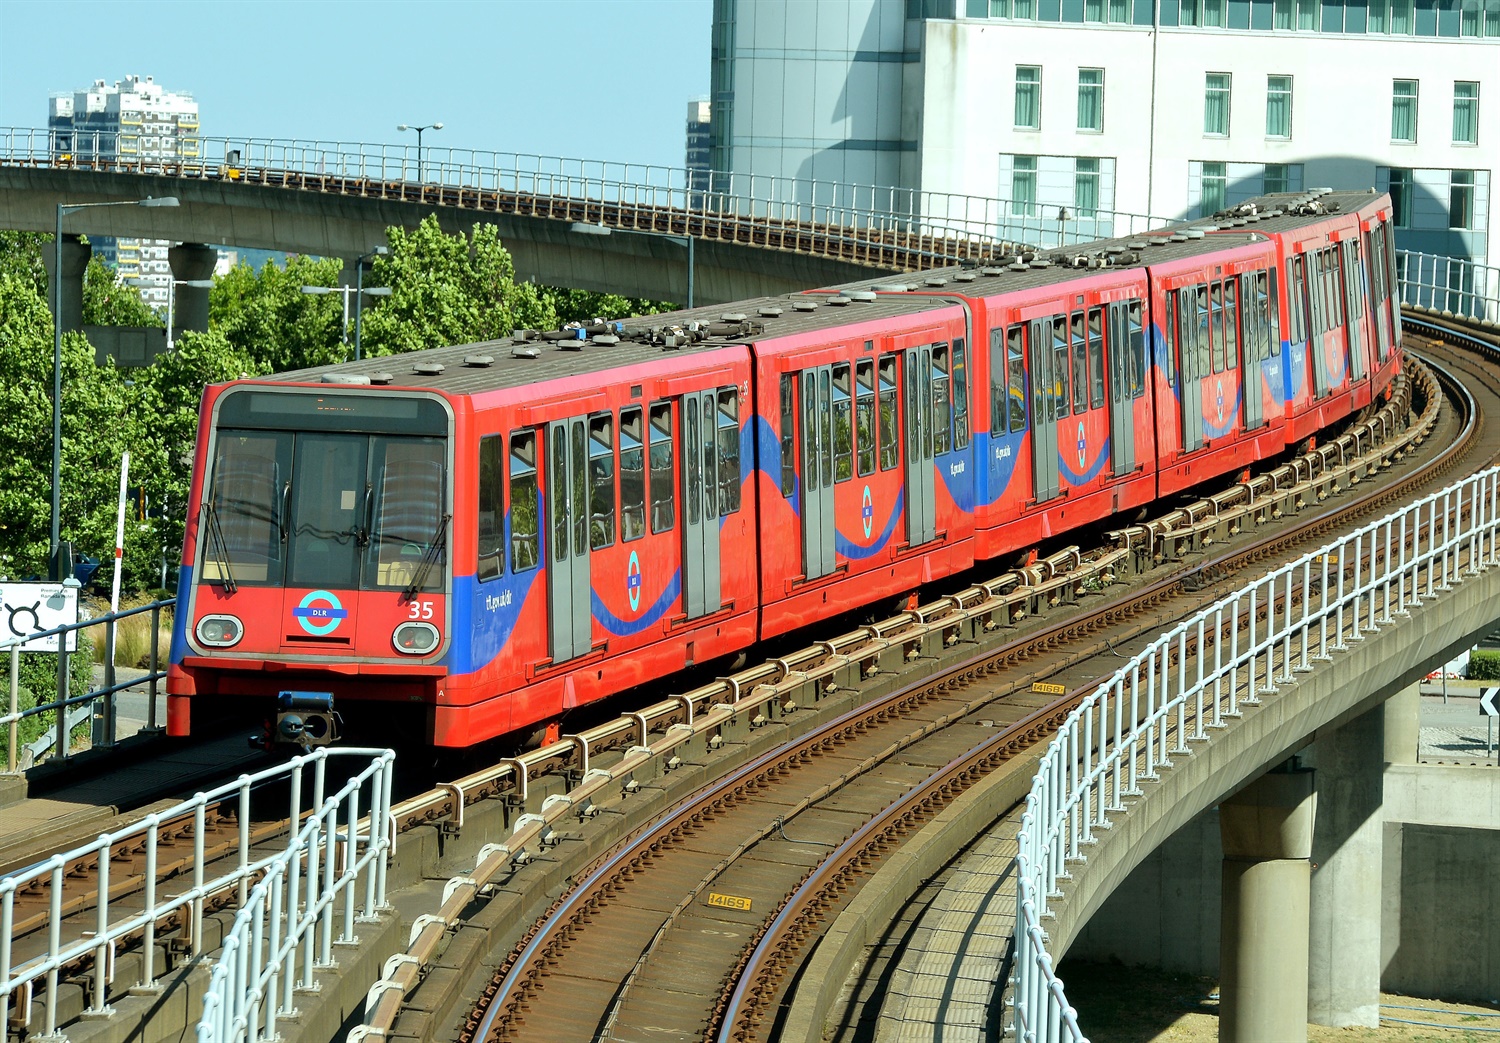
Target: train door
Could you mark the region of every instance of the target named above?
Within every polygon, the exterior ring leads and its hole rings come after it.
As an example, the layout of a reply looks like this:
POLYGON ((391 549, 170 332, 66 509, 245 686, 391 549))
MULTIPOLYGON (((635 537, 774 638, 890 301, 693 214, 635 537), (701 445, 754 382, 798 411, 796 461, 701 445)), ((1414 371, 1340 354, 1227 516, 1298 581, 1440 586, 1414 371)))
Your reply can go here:
POLYGON ((1133 408, 1133 387, 1135 383, 1131 371, 1133 357, 1130 347, 1129 318, 1127 301, 1108 304, 1108 339, 1106 347, 1109 376, 1108 402, 1110 411, 1111 449, 1114 476, 1130 474, 1135 468, 1135 442, 1133 408))
POLYGON ((923 345, 905 349, 904 376, 906 482, 905 497, 908 546, 916 546, 932 541, 936 535, 934 428, 932 388, 932 345, 923 345))
POLYGON ((1366 374, 1363 338, 1363 295, 1360 283, 1362 277, 1357 240, 1349 239, 1340 243, 1337 248, 1342 278, 1337 280, 1344 295, 1344 312, 1349 364, 1349 377, 1351 381, 1361 380, 1366 374))
POLYGON ((684 506, 682 585, 685 614, 690 618, 711 614, 720 608, 720 585, 718 484, 719 464, 716 437, 716 390, 710 389, 682 395, 680 399, 681 426, 682 492, 684 506))
POLYGON ((549 650, 552 662, 563 662, 588 653, 592 647, 592 604, 590 574, 588 459, 587 421, 582 416, 547 424, 547 502, 550 522, 548 548, 549 650))
POLYGON ((1298 291, 1300 298, 1306 301, 1305 313, 1308 318, 1307 335, 1307 351, 1313 364, 1314 398, 1327 397, 1330 389, 1325 335, 1323 279, 1321 253, 1312 251, 1294 259, 1294 269, 1297 273, 1298 291))
POLYGON ((1367 279, 1369 287, 1369 298, 1375 331, 1379 362, 1383 364, 1388 359, 1390 350, 1390 333, 1386 300, 1388 295, 1385 264, 1383 258, 1382 242, 1377 226, 1374 233, 1366 230, 1363 234, 1364 257, 1367 268, 1362 269, 1363 276, 1367 279))
POLYGON ((1201 381, 1208 374, 1207 357, 1209 348, 1207 286, 1186 286, 1177 291, 1179 346, 1179 396, 1183 452, 1191 452, 1203 446, 1202 392, 1201 381))
POLYGON ((1239 275, 1238 318, 1240 335, 1241 380, 1244 430, 1255 430, 1264 424, 1262 391, 1262 364, 1267 354, 1267 332, 1264 319, 1266 303, 1265 284, 1267 275, 1263 272, 1250 272, 1239 275))
POLYGON ((1032 320, 1028 345, 1028 368, 1031 380, 1032 420, 1032 444, 1035 500, 1040 504, 1059 495, 1058 425, 1060 408, 1067 396, 1066 388, 1059 388, 1058 383, 1066 379, 1066 334, 1065 319, 1032 320), (1060 337, 1063 353, 1059 366, 1055 340, 1060 337))
POLYGON ((831 366, 821 366, 801 371, 800 382, 803 421, 801 435, 802 483, 801 494, 804 576, 811 579, 831 574, 835 567, 834 544, 834 488, 832 466, 833 442, 831 398, 831 366))

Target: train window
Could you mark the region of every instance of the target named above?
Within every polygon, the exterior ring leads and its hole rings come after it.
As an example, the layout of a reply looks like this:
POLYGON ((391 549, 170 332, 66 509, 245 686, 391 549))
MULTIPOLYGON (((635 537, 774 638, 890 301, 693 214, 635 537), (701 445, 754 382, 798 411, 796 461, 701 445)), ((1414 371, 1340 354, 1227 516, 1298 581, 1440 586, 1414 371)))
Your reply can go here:
POLYGON ((793 376, 784 373, 780 379, 780 415, 781 491, 784 496, 791 497, 795 486, 795 451, 794 434, 795 414, 793 388, 793 376))
POLYGON ((1288 314, 1288 339, 1294 343, 1304 341, 1306 337, 1304 328, 1305 316, 1303 312, 1302 293, 1302 258, 1295 255, 1289 259, 1287 284, 1288 290, 1287 302, 1288 314))
POLYGON ((1143 306, 1140 300, 1131 300, 1129 304, 1128 319, 1131 364, 1130 377, 1130 391, 1132 399, 1137 399, 1143 396, 1145 391, 1145 379, 1148 371, 1145 350, 1145 332, 1143 322, 1143 306))
POLYGON ((1085 317, 1083 313, 1073 313, 1070 318, 1072 353, 1072 407, 1074 413, 1080 414, 1088 409, 1088 375, 1087 371, 1088 353, 1085 331, 1085 317))
MULTIPOLYGON (((423 572, 423 562, 429 562, 424 589, 439 589, 443 572, 447 515, 443 513, 445 473, 445 445, 442 440, 376 436, 370 442, 373 505, 365 586, 370 587, 369 576, 373 566, 375 588, 407 587, 423 572)), ((305 577, 289 577, 289 584, 305 585, 305 577)), ((305 474, 301 486, 308 488, 305 474)), ((334 488, 330 481, 323 488, 334 488)))
MULTIPOLYGON (((831 383, 829 370, 820 368, 817 373, 818 386, 816 428, 812 428, 824 434, 819 440, 818 453, 819 483, 808 483, 817 488, 831 487, 833 480, 833 446, 828 434, 831 430, 831 383)), ((808 416, 812 416, 810 402, 808 416)))
POLYGON ((549 456, 547 462, 552 510, 552 559, 553 563, 567 561, 569 524, 567 505, 567 436, 566 425, 560 425, 553 429, 549 456))
POLYGON ((1166 294, 1167 307, 1163 322, 1164 328, 1164 344, 1165 354, 1164 361, 1165 375, 1169 387, 1176 387, 1176 359, 1181 343, 1180 328, 1180 311, 1182 307, 1181 291, 1173 290, 1166 294))
POLYGON ((210 541, 204 540, 205 554, 201 574, 204 582, 225 582, 230 578, 239 583, 281 582, 282 573, 283 532, 287 522, 281 513, 287 502, 287 476, 290 472, 292 441, 291 434, 222 430, 218 433, 212 491, 209 498, 221 535, 218 553, 208 552, 210 541))
POLYGON ((1226 321, 1225 292, 1223 283, 1216 281, 1209 285, 1210 303, 1211 359, 1213 372, 1222 373, 1227 365, 1227 343, 1225 331, 1226 321))
MULTIPOLYGON (((1069 342, 1068 319, 1062 316, 1051 319, 1053 346, 1053 370, 1054 382, 1050 391, 1054 402, 1053 419, 1061 419, 1069 416, 1069 389, 1068 380, 1069 358, 1069 342)), ((1041 389, 1046 394, 1049 389, 1041 389)))
POLYGON ((587 552, 589 539, 589 517, 584 512, 584 504, 590 500, 589 485, 588 438, 585 421, 580 418, 569 422, 572 450, 570 458, 573 513, 571 520, 573 535, 573 552, 576 557, 587 552))
POLYGON ((832 402, 834 453, 834 480, 839 482, 846 481, 853 476, 853 406, 850 381, 850 367, 847 362, 832 366, 832 402))
POLYGON ((932 351, 932 382, 931 391, 932 403, 933 449, 935 454, 947 453, 951 448, 952 410, 951 387, 949 376, 949 349, 947 345, 934 345, 932 351))
POLYGON ((645 535, 646 495, 645 454, 642 410, 639 406, 621 409, 619 417, 620 525, 621 542, 638 540, 645 535))
POLYGON ((1334 246, 1327 249, 1328 260, 1330 309, 1335 327, 1345 325, 1345 301, 1343 291, 1344 277, 1343 252, 1340 247, 1334 246))
POLYGON ((675 476, 672 408, 670 402, 656 402, 650 408, 650 472, 649 488, 651 499, 651 526, 653 534, 671 531, 675 525, 675 476))
POLYGON ((1315 335, 1321 333, 1329 328, 1326 316, 1325 302, 1326 284, 1323 255, 1320 250, 1307 256, 1305 271, 1307 281, 1311 318, 1310 331, 1315 335))
POLYGON ((597 550, 612 546, 615 541, 616 491, 615 482, 615 459, 612 414, 604 413, 589 417, 589 437, 588 458, 590 485, 590 548, 597 550))
POLYGON ((896 380, 899 363, 899 354, 887 354, 880 359, 878 377, 879 444, 880 470, 885 471, 895 468, 899 462, 899 453, 896 380))
POLYGON ((686 507, 686 520, 689 525, 699 525, 701 495, 704 485, 701 470, 701 457, 698 449, 700 438, 699 414, 696 405, 696 397, 683 400, 684 454, 684 469, 683 496, 686 507))
POLYGON ((491 435, 480 438, 479 457, 477 520, 478 546, 477 578, 482 581, 498 577, 503 569, 503 443, 500 435, 491 435))
POLYGON ((1261 276, 1262 290, 1267 296, 1266 310, 1268 326, 1267 332, 1270 354, 1275 357, 1280 355, 1281 340, 1280 329, 1278 270, 1273 266, 1267 274, 1261 276))
POLYGON ((1090 408, 1101 408, 1104 403, 1105 382, 1104 369, 1104 352, 1103 309, 1096 307, 1088 311, 1088 344, 1090 387, 1090 408))
MULTIPOLYGON (((1395 246, 1393 238, 1393 230, 1394 222, 1389 221, 1380 226, 1383 239, 1383 251, 1387 262, 1389 295, 1394 298, 1400 294, 1400 284, 1395 246)), ((1399 328, 1400 308, 1396 307, 1392 312, 1396 316, 1398 332, 1399 328)))
POLYGON ((956 338, 953 343, 954 449, 965 449, 969 443, 969 423, 968 378, 965 347, 965 340, 956 338))
POLYGON ((1349 295, 1353 309, 1353 318, 1357 319, 1363 317, 1365 309, 1364 304, 1364 293, 1360 291, 1363 272, 1363 261, 1360 241, 1356 238, 1346 241, 1344 270, 1346 279, 1352 289, 1349 295))
POLYGON ((1239 315, 1237 283, 1233 277, 1224 282, 1224 321, 1223 325, 1224 345, 1224 368, 1229 371, 1238 365, 1239 339, 1239 315))
POLYGON ((738 393, 736 387, 719 388, 717 399, 718 421, 719 498, 721 515, 727 516, 739 510, 741 503, 741 488, 743 480, 740 456, 740 430, 738 418, 738 393))
POLYGON ((536 433, 531 430, 512 434, 510 441, 509 487, 511 566, 513 573, 533 569, 539 565, 539 502, 536 463, 536 433))
POLYGON ((1005 334, 1002 329, 997 328, 990 331, 989 367, 990 409, 990 420, 989 431, 992 436, 1004 434, 1006 429, 1006 375, 1005 334))
POLYGON ((1194 325, 1196 332, 1195 355, 1196 375, 1201 378, 1211 373, 1213 348, 1210 332, 1213 315, 1210 311, 1208 286, 1200 286, 1195 289, 1196 320, 1194 325))
POLYGON ((855 413, 857 470, 860 476, 867 476, 875 472, 876 460, 874 361, 868 358, 856 362, 856 382, 857 388, 855 413))
POLYGON ((1009 414, 1009 428, 1011 433, 1020 433, 1026 429, 1025 361, 1025 339, 1027 335, 1027 324, 1023 323, 1011 326, 1007 333, 1007 361, 1008 365, 1007 394, 1009 414))
POLYGON ((711 522, 719 518, 718 495, 717 427, 715 397, 711 396, 701 400, 702 422, 700 450, 704 470, 702 487, 705 520, 711 522))

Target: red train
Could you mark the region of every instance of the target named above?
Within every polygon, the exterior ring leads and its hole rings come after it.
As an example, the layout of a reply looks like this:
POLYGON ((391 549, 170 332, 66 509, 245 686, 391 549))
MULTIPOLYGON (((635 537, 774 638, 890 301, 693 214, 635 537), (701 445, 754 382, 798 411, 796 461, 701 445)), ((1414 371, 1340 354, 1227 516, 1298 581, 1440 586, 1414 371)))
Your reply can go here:
POLYGON ((1275 456, 1383 394, 1402 363, 1388 197, 1322 190, 1260 199, 1207 220, 1145 235, 887 281, 355 363, 209 387, 204 396, 168 689, 170 733, 187 735, 195 710, 255 709, 284 741, 329 742, 337 717, 449 748, 556 723, 570 709, 963 570, 1275 456))

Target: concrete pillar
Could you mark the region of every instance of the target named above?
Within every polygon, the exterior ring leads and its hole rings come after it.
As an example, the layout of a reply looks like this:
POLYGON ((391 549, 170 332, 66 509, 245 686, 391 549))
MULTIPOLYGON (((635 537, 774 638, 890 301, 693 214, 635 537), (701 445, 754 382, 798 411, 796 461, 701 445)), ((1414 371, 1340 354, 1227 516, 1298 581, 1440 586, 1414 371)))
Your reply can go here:
POLYGON ((1220 805, 1220 827, 1224 858, 1222 872, 1220 1013, 1219 1039, 1227 1043, 1305 1043, 1307 1036, 1309 879, 1316 800, 1311 771, 1274 769, 1220 805))
POLYGON ((1420 683, 1413 683, 1394 695, 1383 704, 1384 724, 1383 741, 1385 762, 1394 765, 1413 765, 1417 763, 1419 748, 1420 720, 1420 683))
POLYGON ((1386 710, 1380 706, 1318 740, 1302 760, 1316 771, 1318 814, 1313 842, 1310 911, 1308 1017, 1313 1023, 1338 1027, 1379 1025, 1382 907, 1384 724, 1386 710))
MULTIPOLYGON (((64 234, 61 251, 62 266, 61 287, 61 328, 65 332, 82 330, 83 280, 92 252, 92 248, 80 241, 79 236, 64 234)), ((54 246, 44 244, 41 251, 43 260, 48 276, 47 303, 49 310, 55 309, 57 303, 53 280, 57 278, 54 268, 56 259, 54 246)))
MULTIPOLYGON (((205 244, 182 243, 169 249, 168 257, 173 279, 180 283, 185 280, 202 281, 212 278, 218 252, 205 244)), ((210 288, 178 285, 173 288, 175 293, 173 326, 177 330, 208 331, 210 288)))

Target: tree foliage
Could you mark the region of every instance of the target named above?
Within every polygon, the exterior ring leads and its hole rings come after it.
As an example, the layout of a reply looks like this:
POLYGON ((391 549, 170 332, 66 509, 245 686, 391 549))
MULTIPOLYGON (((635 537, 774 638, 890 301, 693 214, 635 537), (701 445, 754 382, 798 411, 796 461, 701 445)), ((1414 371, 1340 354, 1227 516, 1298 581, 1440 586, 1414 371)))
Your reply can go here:
POLYGON ((335 286, 343 264, 338 258, 318 259, 302 256, 290 258, 284 269, 269 261, 258 271, 242 263, 217 279, 210 295, 210 327, 222 335, 227 345, 254 361, 263 373, 318 366, 343 361, 343 300, 339 294, 315 295, 302 293, 302 285, 335 286))

